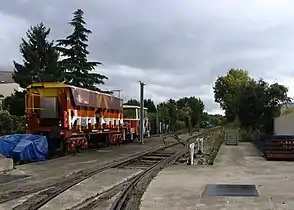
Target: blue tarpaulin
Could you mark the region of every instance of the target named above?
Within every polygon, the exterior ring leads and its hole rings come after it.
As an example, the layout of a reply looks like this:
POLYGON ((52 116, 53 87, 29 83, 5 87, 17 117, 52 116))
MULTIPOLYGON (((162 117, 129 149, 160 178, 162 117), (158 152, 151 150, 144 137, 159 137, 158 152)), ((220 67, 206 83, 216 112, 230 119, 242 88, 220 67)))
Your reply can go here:
POLYGON ((43 161, 47 159, 48 148, 48 144, 47 140, 45 136, 28 134, 15 134, 13 135, 9 135, 1 136, 0 139, 0 154, 1 154, 6 157, 12 158, 19 161, 30 162, 43 161))

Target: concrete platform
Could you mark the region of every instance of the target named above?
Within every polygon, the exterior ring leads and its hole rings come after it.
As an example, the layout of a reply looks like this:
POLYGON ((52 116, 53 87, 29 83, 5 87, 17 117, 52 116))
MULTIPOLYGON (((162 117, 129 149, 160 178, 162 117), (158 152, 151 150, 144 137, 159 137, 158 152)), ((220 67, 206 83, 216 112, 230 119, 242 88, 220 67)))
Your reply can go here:
POLYGON ((294 210, 294 162, 270 162, 263 159, 252 143, 240 143, 239 146, 230 146, 222 145, 215 162, 215 166, 174 166, 167 168, 160 173, 150 184, 142 199, 140 210, 162 210, 167 209, 171 210, 186 209, 209 210, 275 210, 294 210), (206 197, 201 194, 207 184, 255 184, 260 197, 206 197))

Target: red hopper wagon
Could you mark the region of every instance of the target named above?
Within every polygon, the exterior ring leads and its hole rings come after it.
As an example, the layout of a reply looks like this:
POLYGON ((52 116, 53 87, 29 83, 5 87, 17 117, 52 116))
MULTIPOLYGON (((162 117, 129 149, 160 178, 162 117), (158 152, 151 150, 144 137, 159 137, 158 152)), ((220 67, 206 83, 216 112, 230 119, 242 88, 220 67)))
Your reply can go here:
POLYGON ((99 142, 103 142, 107 144, 117 144, 131 138, 131 130, 123 124, 123 103, 122 99, 112 95, 86 89, 76 87, 61 83, 36 83, 27 87, 26 102, 27 133, 46 135, 49 140, 49 149, 73 152, 78 148, 86 148, 89 146, 97 146, 99 142))

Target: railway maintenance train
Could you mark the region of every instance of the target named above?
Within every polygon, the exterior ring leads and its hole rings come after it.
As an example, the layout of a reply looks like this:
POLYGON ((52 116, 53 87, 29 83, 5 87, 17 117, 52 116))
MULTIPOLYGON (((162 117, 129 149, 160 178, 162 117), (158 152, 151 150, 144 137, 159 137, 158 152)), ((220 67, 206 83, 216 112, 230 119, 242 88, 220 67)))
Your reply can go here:
MULTIPOLYGON (((130 134, 131 132, 132 137, 137 139, 139 138, 139 134, 140 116, 140 108, 139 106, 129 105, 123 105, 123 115, 124 123, 130 127, 131 129, 130 134)), ((151 129, 150 124, 148 118, 148 109, 145 107, 144 106, 143 113, 143 119, 144 123, 143 128, 143 135, 149 137, 150 137, 150 131, 151 129)))
MULTIPOLYGON (((27 133, 46 135, 48 140, 49 147, 49 151, 71 152, 75 153, 77 149, 82 149, 90 147, 97 147, 99 143, 103 142, 107 145, 112 144, 118 144, 123 142, 132 140, 139 136, 139 124, 138 107, 126 106, 125 113, 127 116, 126 123, 124 123, 124 117, 123 100, 113 95, 72 86, 62 83, 35 83, 27 87, 26 102, 26 117, 27 133), (131 118, 127 113, 135 113, 131 118)), ((147 111, 145 107, 144 118, 144 132, 149 136, 150 127, 148 122, 147 111)))

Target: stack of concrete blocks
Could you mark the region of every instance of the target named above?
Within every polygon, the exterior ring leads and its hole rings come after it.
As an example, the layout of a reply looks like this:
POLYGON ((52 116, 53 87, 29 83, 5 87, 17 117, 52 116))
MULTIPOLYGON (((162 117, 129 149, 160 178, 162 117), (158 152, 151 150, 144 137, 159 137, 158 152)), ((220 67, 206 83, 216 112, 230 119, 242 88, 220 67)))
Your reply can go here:
POLYGON ((228 145, 233 145, 237 146, 239 142, 239 130, 237 129, 229 129, 231 130, 226 130, 225 133, 225 144, 228 145))
POLYGON ((12 170, 13 170, 13 159, 9 158, 7 158, 3 156, 0 155, 0 174, 4 174, 12 170))

